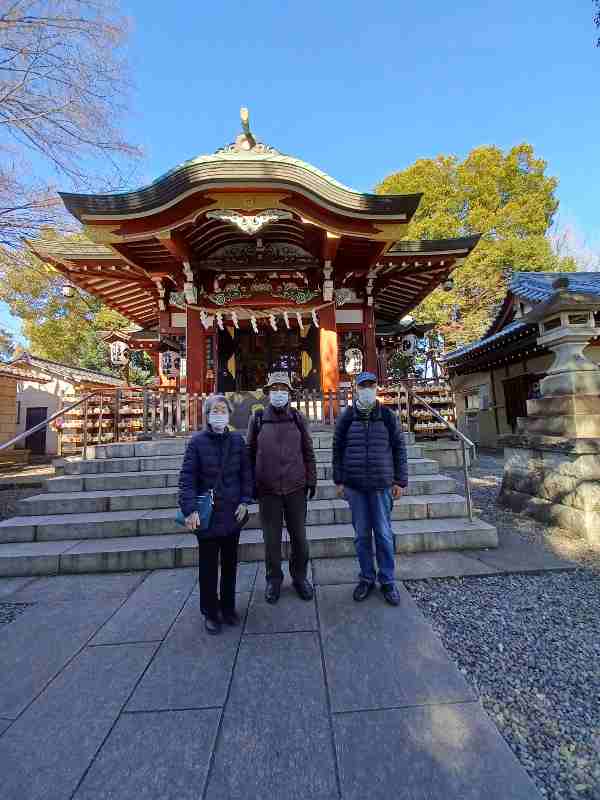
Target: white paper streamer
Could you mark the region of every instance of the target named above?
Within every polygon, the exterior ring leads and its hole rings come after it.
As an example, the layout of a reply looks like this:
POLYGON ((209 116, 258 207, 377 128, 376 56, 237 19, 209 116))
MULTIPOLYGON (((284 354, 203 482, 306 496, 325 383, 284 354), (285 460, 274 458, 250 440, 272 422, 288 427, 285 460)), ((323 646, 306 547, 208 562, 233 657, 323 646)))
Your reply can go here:
POLYGON ((258 334, 258 328, 255 316, 253 315, 252 314, 250 321, 251 321, 251 325, 255 334, 258 334))
POLYGON ((220 330, 224 330, 223 318, 221 312, 217 312, 216 314, 216 318, 218 326, 220 330))
POLYGON ((277 331, 277 325, 275 317, 273 314, 269 314, 269 321, 271 326, 274 331, 277 331))
POLYGON ((304 326, 302 321, 302 317, 300 313, 301 312, 296 312, 296 316, 300 330, 302 333, 304 330, 304 326))
POLYGON ((317 315, 316 310, 313 309, 311 313, 313 322, 316 327, 319 328, 319 324, 317 315))
POLYGON ((233 323, 235 329, 239 329, 239 324, 237 315, 235 311, 231 311, 231 315, 233 323))
POLYGON ((284 311, 283 314, 284 321, 287 329, 290 329, 290 325, 289 318, 287 311, 284 311))

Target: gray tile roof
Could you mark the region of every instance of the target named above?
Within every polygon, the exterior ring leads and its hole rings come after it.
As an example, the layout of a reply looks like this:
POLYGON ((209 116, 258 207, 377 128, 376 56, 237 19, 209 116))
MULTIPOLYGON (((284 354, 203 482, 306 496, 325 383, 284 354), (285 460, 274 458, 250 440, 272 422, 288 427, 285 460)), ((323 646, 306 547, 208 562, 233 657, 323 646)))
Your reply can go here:
MULTIPOLYGON (((565 279, 569 284, 560 290, 570 293, 582 293, 600 296, 600 272, 582 272, 562 273, 526 272, 520 271, 513 273, 508 289, 508 296, 512 295, 533 305, 548 301, 558 291, 553 284, 560 278, 565 279)), ((538 326, 519 320, 515 320, 497 332, 455 350, 445 356, 443 361, 447 363, 459 361, 469 353, 486 348, 491 344, 498 343, 523 329, 522 334, 526 333, 525 329, 529 328, 532 332, 538 326)), ((502 303, 499 313, 503 311, 506 303, 502 303)))
POLYGON ((475 350, 484 348, 497 341, 499 341, 523 329, 528 328, 535 329, 537 325, 528 324, 519 320, 514 321, 498 332, 489 336, 468 344, 445 355, 443 359, 444 362, 452 362, 475 350))
POLYGON ((79 367, 74 367, 32 355, 26 352, 24 352, 8 366, 15 366, 19 364, 26 364, 33 368, 52 373, 58 375, 68 381, 75 383, 82 383, 87 382, 98 383, 118 387, 124 387, 126 382, 112 375, 79 367))
POLYGON ((585 293, 600 296, 600 273, 593 272, 552 273, 534 272, 514 272, 509 285, 509 292, 518 297, 533 303, 546 302, 557 290, 552 286, 559 277, 568 280, 568 286, 563 291, 575 293, 585 293))

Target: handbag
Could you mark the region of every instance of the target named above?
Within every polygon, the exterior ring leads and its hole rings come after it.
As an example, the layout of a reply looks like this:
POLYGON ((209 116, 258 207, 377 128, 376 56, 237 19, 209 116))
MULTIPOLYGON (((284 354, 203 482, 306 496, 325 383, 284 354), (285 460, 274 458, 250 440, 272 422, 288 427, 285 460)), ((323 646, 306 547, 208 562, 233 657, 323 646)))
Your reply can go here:
MULTIPOLYGON (((192 532, 197 533, 210 529, 215 502, 215 495, 220 487, 222 480, 225 466, 229 451, 230 439, 228 437, 224 445, 222 461, 214 488, 196 497, 196 508, 199 518, 199 526, 192 532)), ((178 508, 175 519, 178 524, 185 526, 185 522, 186 518, 181 509, 178 508)))

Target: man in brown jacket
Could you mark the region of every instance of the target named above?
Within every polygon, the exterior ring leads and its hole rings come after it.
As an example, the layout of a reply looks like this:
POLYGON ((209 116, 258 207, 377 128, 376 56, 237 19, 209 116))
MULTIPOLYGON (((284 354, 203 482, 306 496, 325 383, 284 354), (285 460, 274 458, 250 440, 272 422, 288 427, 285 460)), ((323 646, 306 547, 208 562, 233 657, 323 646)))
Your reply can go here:
POLYGON ((306 577, 309 555, 305 524, 307 497, 313 498, 316 491, 316 462, 310 433, 305 419, 301 413, 291 408, 289 403, 292 387, 287 373, 275 372, 270 375, 265 390, 269 397, 269 403, 265 410, 256 412, 249 421, 247 441, 254 473, 256 495, 258 499, 265 546, 266 577, 267 581, 265 599, 272 604, 278 602, 283 575, 281 565, 281 542, 284 516, 291 543, 290 572, 295 589, 302 599, 311 601, 314 589, 306 577))

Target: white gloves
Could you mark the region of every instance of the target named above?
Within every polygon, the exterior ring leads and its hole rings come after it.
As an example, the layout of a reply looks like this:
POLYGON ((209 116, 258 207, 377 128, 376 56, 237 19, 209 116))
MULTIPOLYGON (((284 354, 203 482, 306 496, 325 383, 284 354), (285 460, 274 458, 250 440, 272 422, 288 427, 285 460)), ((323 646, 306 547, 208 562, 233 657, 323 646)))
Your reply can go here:
POLYGON ((185 523, 186 529, 192 531, 196 529, 200 524, 199 515, 196 510, 185 519, 185 523))
POLYGON ((237 508, 235 512, 235 517, 237 522, 241 522, 247 514, 248 510, 248 506, 244 503, 240 503, 237 508))

